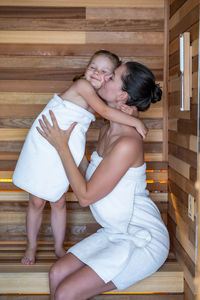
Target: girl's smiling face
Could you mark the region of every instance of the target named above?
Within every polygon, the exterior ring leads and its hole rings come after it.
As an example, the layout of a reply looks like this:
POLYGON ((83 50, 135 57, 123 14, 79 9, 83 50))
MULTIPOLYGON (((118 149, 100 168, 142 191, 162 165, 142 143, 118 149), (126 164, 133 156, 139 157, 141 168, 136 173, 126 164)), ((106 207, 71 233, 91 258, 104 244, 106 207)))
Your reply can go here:
POLYGON ((94 58, 89 65, 86 70, 85 75, 86 80, 90 82, 92 86, 96 89, 98 89, 107 81, 108 81, 113 72, 114 68, 114 66, 111 60, 105 56, 103 55, 99 55, 95 57, 94 58))

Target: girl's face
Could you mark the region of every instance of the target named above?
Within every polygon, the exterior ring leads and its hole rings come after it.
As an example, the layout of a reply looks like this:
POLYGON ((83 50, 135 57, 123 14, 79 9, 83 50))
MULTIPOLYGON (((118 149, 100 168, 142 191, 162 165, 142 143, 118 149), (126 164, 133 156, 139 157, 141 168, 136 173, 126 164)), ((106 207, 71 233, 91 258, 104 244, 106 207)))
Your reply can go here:
POLYGON ((118 103, 119 105, 119 100, 121 96, 124 92, 122 89, 123 84, 122 79, 122 75, 125 75, 127 71, 126 67, 125 65, 121 65, 114 71, 112 76, 110 77, 108 81, 106 81, 102 87, 98 90, 98 94, 111 106, 117 106, 118 103))
POLYGON ((114 69, 114 66, 111 60, 105 56, 103 55, 99 55, 95 57, 94 57, 88 66, 85 73, 85 77, 87 81, 89 81, 94 88, 95 90, 100 88, 104 82, 106 82, 110 77, 111 76, 114 69))

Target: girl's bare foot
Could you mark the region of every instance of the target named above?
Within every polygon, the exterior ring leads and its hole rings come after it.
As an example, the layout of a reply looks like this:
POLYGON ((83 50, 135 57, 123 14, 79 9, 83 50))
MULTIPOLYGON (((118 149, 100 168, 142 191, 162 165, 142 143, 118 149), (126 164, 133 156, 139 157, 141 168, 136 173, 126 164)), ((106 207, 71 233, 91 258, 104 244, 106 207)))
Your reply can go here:
POLYGON ((36 247, 30 248, 28 247, 25 252, 25 254, 23 258, 21 259, 21 263, 25 265, 31 265, 35 264, 35 259, 36 247))

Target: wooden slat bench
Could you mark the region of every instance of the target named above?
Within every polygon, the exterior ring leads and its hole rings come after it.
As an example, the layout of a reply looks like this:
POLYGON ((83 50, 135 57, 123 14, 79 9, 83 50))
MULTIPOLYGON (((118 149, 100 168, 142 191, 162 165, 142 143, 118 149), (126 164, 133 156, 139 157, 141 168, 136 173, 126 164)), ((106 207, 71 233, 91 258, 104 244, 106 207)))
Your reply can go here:
MULTIPOLYGON (((50 267, 56 260, 53 250, 53 243, 47 242, 43 242, 39 243, 36 259, 36 264, 31 266, 25 266, 20 263, 20 259, 23 255, 25 247, 25 242, 18 243, 2 242, 0 245, 0 294, 35 294, 33 293, 44 294, 49 293, 48 278, 48 272, 50 267)), ((144 293, 183 293, 183 272, 181 268, 174 258, 171 252, 167 261, 155 274, 139 282, 127 289, 121 292, 121 294, 144 293)), ((118 290, 113 290, 107 294, 119 294, 118 290)), ((66 243, 66 249, 73 243, 66 243)))

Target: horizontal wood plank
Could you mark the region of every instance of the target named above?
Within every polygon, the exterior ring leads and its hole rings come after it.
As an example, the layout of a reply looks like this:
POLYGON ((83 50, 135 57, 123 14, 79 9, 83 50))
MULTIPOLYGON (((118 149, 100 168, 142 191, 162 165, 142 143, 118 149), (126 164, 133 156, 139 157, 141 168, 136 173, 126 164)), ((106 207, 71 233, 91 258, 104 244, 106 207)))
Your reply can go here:
POLYGON ((174 143, 172 144, 178 145, 182 147, 190 150, 196 152, 197 146, 197 137, 196 137, 192 135, 184 134, 180 134, 177 132, 169 130, 169 142, 174 143))
MULTIPOLYGON (((14 56, 10 57, 6 56, 0 56, 0 68, 4 68, 5 70, 11 68, 13 69, 18 68, 22 69, 29 68, 38 70, 45 69, 43 70, 54 69, 65 69, 69 70, 74 69, 82 70, 85 69, 91 57, 92 56, 81 55, 83 56, 67 56, 49 57, 37 56, 39 57, 27 56, 14 56)), ((128 57, 124 56, 123 59, 125 62, 130 60, 137 61, 144 64, 153 70, 153 69, 158 70, 163 68, 163 57, 159 56, 154 57, 154 56, 150 57, 142 56, 138 58, 137 56, 130 56, 128 57)))
POLYGON ((194 8, 198 6, 199 3, 198 0, 192 0, 188 1, 184 1, 186 2, 181 6, 179 10, 178 9, 174 15, 170 18, 169 25, 169 30, 170 30, 176 26, 176 24, 180 22, 188 13, 189 12, 194 8))
POLYGON ((188 149, 186 149, 177 145, 170 143, 169 144, 169 153, 173 155, 174 157, 179 158, 181 157, 181 160, 185 162, 191 166, 196 169, 197 168, 196 159, 196 152, 194 152, 188 149))
MULTIPOLYGON (((33 266, 29 266, 29 273, 21 264, 21 268, 19 264, 12 264, 13 268, 12 274, 10 270, 11 265, 5 264, 1 267, 0 280, 1 284, 3 288, 2 292, 8 291, 11 293, 29 293, 37 291, 39 293, 49 293, 48 274, 50 263, 41 263, 37 265, 33 266), (18 281, 23 282, 23 289, 21 284, 20 286, 18 281)), ((121 293, 136 293, 140 292, 147 293, 178 292, 183 292, 183 275, 182 271, 180 267, 177 263, 171 263, 169 262, 162 266, 160 270, 151 276, 135 284, 129 288, 123 291, 121 293)), ((116 290, 110 292, 107 294, 119 294, 120 292, 116 290)))
MULTIPOLYGON (((0 68, 0 80, 16 80, 14 79, 21 80, 38 80, 59 81, 72 81, 74 77, 78 75, 83 74, 85 69, 61 68, 62 69, 54 68, 25 68, 21 67, 19 68, 0 68)), ((152 69, 152 71, 157 80, 163 80, 163 71, 161 70, 156 70, 152 69)))
POLYGON ((25 44, 23 43, 30 44, 38 43, 45 44, 63 44, 61 45, 68 44, 82 44, 86 43, 86 37, 85 32, 75 31, 65 32, 67 31, 16 31, 18 30, 12 31, 7 30, 5 31, 0 31, 0 43, 21 44, 25 44))
MULTIPOLYGON (((0 128, 0 141, 24 141, 26 136, 28 132, 28 129, 22 128, 0 128)), ((146 142, 151 141, 153 142, 162 141, 162 130, 160 129, 150 129, 148 132, 147 136, 145 139, 146 142)), ((87 133, 87 141, 97 141, 99 136, 99 130, 97 129, 89 129, 89 130, 87 133)))
MULTIPOLYGON (((16 192, 11 191, 3 192, 1 190, 0 195, 0 202, 27 202, 29 199, 28 193, 23 191, 14 191, 16 192)), ((163 203, 163 202, 167 203, 168 201, 168 193, 164 193, 150 193, 150 198, 156 203, 163 203)), ((69 202, 78 202, 78 201, 74 193, 72 192, 68 192, 66 195, 66 201, 69 202)))
POLYGON ((150 40, 152 45, 158 44, 156 45, 163 44, 163 33, 161 32, 110 32, 94 32, 96 33, 90 32, 86 32, 86 43, 98 43, 96 42, 119 44, 117 43, 129 44, 131 39, 132 43, 139 44, 149 44, 150 40))
MULTIPOLYGON (((181 19, 176 25, 177 26, 173 26, 173 28, 171 28, 169 36, 170 41, 172 41, 173 40, 183 32, 187 31, 187 29, 191 27, 193 24, 198 22, 199 18, 199 11, 198 6, 197 6, 192 9, 190 7, 190 11, 188 11, 187 15, 186 15, 182 18, 181 19)), ((191 6, 191 3, 190 4, 191 6)))
POLYGON ((177 183, 178 187, 180 187, 182 190, 188 194, 190 194, 195 197, 196 195, 196 191, 194 185, 194 183, 187 179, 183 176, 180 174, 175 170, 171 168, 169 168, 169 177, 172 181, 177 183))
POLYGON ((146 8, 141 7, 133 8, 132 7, 126 8, 114 8, 112 7, 108 8, 94 7, 96 8, 87 7, 86 10, 86 18, 87 20, 104 19, 113 19, 111 20, 123 19, 130 20, 128 19, 135 20, 163 20, 164 16, 164 9, 162 8, 150 8, 146 7, 146 8))
POLYGON ((55 19, 53 18, 66 19, 85 19, 86 17, 86 8, 84 7, 43 7, 41 6, 37 7, 21 6, 17 6, 13 5, 15 4, 14 2, 12 6, 2 6, 0 10, 0 18, 21 18, 50 18, 55 19))
POLYGON ((129 42, 124 48, 122 44, 118 44, 106 43, 107 44, 97 42, 96 44, 73 44, 71 41, 71 44, 65 44, 65 46, 58 44, 50 44, 52 43, 46 44, 26 44, 25 42, 22 44, 9 44, 4 42, 3 44, 0 44, 0 55, 10 56, 13 55, 18 55, 22 57, 25 55, 34 56, 75 56, 79 55, 84 56, 90 56, 100 49, 106 49, 117 54, 122 57, 128 56, 129 57, 133 56, 139 57, 144 56, 148 57, 149 56, 158 56, 163 57, 163 44, 156 45, 148 44, 143 45, 143 44, 132 44, 129 42))
POLYGON ((133 31, 138 32, 163 32, 163 20, 133 20, 121 18, 116 21, 111 19, 102 19, 94 20, 78 19, 42 18, 21 18, 19 15, 18 17, 8 18, 0 18, 0 30, 4 31, 4 30, 8 31, 13 30, 17 31, 21 30, 26 31, 28 30, 33 31, 42 31, 46 30, 50 31, 65 31, 67 32, 76 30, 84 32, 87 31, 92 31, 96 32, 100 31, 111 32, 129 32, 133 31))
MULTIPOLYGON (((84 1, 84 7, 144 7, 142 8, 151 7, 164 7, 164 1, 162 0, 143 0, 142 5, 140 0, 126 0, 122 2, 119 0, 117 0, 101 1, 100 4, 98 0, 86 0, 88 1, 84 1)), ((17 6, 30 6, 32 7, 37 6, 46 7, 83 7, 83 3, 82 0, 70 0, 72 1, 57 0, 56 2, 52 0, 29 0, 28 2, 25 0, 15 0, 14 5, 17 6)), ((13 0, 1 0, 0 5, 1 6, 13 6, 13 0)))
POLYGON ((174 169, 183 176, 187 178, 188 180, 190 177, 190 165, 185 162, 184 163, 181 159, 174 157, 175 156, 169 154, 169 166, 174 169))
MULTIPOLYGON (((166 181, 168 179, 168 175, 167 172, 147 172, 146 176, 147 178, 147 180, 160 181, 166 181)), ((5 171, 0 170, 0 179, 11 179, 13 174, 13 171, 5 170, 5 171)))

